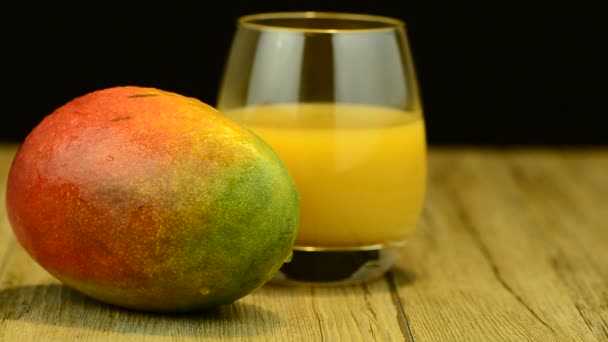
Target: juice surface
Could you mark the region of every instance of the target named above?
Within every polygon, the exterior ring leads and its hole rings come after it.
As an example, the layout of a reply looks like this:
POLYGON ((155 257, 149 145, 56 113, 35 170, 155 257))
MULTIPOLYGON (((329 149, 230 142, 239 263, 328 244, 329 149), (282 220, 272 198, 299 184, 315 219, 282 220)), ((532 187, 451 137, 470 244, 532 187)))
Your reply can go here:
POLYGON ((426 184, 426 147, 424 122, 420 112, 408 112, 392 108, 350 104, 322 103, 299 103, 295 104, 278 104, 246 107, 227 111, 223 113, 246 125, 270 144, 287 166, 295 181, 301 196, 301 222, 296 242, 296 246, 325 247, 351 247, 404 242, 415 227, 423 207, 426 184))

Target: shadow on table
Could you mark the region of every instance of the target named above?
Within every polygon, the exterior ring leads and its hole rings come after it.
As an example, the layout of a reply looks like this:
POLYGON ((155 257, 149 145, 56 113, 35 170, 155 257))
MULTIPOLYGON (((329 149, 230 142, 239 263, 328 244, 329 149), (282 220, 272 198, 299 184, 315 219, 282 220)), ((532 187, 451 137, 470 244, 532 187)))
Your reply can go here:
POLYGON ((0 318, 7 320, 16 320, 27 321, 39 324, 60 326, 108 332, 141 334, 140 335, 221 337, 242 336, 249 336, 257 334, 263 334, 280 325, 280 319, 275 313, 255 305, 238 302, 228 305, 224 305, 202 312, 173 314, 140 312, 121 308, 91 299, 63 285, 54 284, 50 285, 37 285, 0 289, 0 318))
POLYGON ((415 273, 408 269, 402 267, 396 266, 391 269, 384 277, 388 281, 393 283, 395 287, 399 288, 403 286, 407 286, 411 285, 415 282, 417 277, 415 273))

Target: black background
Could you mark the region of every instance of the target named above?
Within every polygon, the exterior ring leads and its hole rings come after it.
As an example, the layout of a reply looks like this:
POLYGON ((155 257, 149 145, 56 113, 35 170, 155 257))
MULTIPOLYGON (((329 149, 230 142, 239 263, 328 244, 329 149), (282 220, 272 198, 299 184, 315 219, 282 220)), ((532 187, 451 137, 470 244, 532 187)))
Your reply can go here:
POLYGON ((604 123, 606 78, 600 71, 607 60, 600 54, 608 40, 601 11, 590 8, 557 7, 553 2, 503 6, 486 7, 458 5, 448 8, 432 1, 293 1, 149 2, 145 4, 83 1, 42 4, 23 2, 5 7, 1 15, 3 75, 1 141, 21 141, 44 116, 71 99, 97 89, 119 85, 151 86, 195 97, 214 106, 223 66, 239 16, 258 12, 307 10, 352 12, 386 15, 405 20, 421 87, 429 144, 526 145, 608 145, 608 136, 604 123))

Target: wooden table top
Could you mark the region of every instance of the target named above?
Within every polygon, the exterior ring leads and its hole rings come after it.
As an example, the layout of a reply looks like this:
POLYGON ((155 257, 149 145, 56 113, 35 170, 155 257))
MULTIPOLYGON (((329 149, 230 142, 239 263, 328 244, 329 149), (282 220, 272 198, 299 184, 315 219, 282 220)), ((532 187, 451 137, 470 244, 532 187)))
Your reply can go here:
MULTIPOLYGON (((205 313, 173 315, 138 313, 99 303, 65 287, 36 265, 15 240, 6 217, 4 196, 0 200, 0 341, 49 340, 170 341, 183 340, 341 341, 608 341, 608 149, 529 149, 445 148, 431 147, 429 152, 430 180, 424 215, 414 236, 403 250, 398 265, 384 277, 363 285, 330 288, 284 287, 268 284, 236 302, 205 313)), ((16 146, 2 145, 0 149, 0 187, 4 195, 7 174, 16 146)))

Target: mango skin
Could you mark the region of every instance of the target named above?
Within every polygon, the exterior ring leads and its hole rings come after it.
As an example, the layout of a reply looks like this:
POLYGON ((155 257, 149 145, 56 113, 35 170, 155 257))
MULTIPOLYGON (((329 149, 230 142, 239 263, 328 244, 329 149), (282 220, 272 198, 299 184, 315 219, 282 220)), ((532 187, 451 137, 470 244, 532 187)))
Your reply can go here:
POLYGON ((132 309, 148 311, 185 311, 202 310, 236 301, 263 285, 290 258, 299 222, 299 195, 292 179, 283 164, 267 144, 250 131, 199 100, 154 88, 133 86, 119 86, 91 92, 68 102, 43 119, 28 135, 15 155, 7 181, 6 204, 9 221, 18 241, 37 263, 66 285, 100 301, 132 309))

